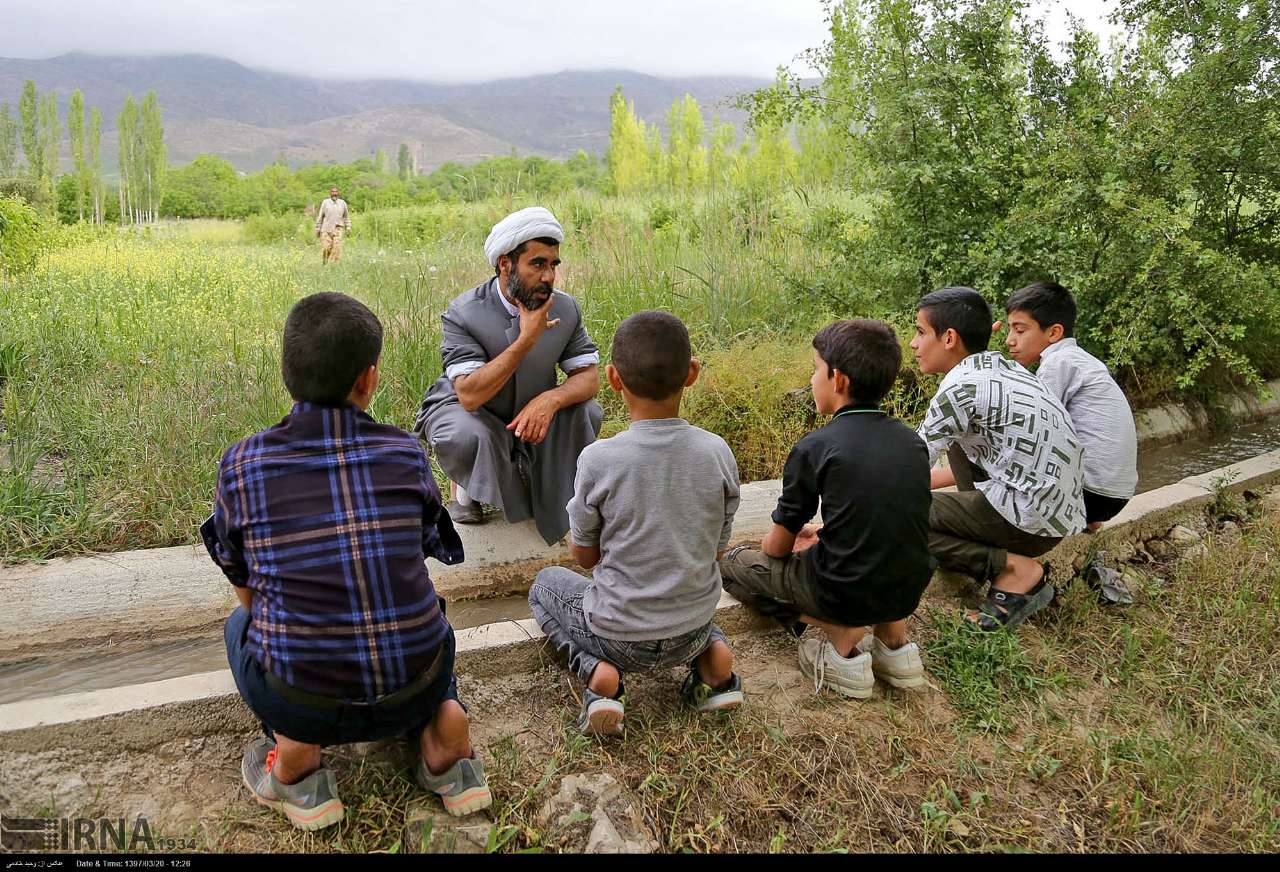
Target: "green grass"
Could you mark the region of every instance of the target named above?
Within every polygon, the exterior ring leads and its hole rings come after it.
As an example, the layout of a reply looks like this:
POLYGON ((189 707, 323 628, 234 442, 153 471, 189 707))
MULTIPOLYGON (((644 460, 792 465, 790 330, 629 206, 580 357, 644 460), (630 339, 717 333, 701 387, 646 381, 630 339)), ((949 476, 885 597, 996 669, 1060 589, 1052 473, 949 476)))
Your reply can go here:
MULTIPOLYGON (((316 245, 303 233, 268 244, 247 242, 243 227, 232 222, 196 221, 131 231, 67 234, 72 244, 48 254, 31 273, 0 282, 0 454, 18 458, 0 465, 0 497, 7 509, 0 525, 0 559, 42 558, 86 551, 161 546, 194 541, 195 527, 211 505, 217 460, 227 445, 282 418, 290 403, 279 377, 279 336, 288 307, 309 292, 338 289, 364 300, 386 327, 382 386, 371 410, 376 417, 408 427, 427 387, 439 374, 440 315, 450 299, 490 275, 481 245, 491 223, 523 203, 506 201, 361 214, 341 265, 323 268, 316 245), (54 465, 59 476, 41 480, 38 472, 54 465)), ((747 479, 777 475, 791 443, 805 429, 806 415, 785 393, 806 383, 808 346, 814 328, 833 316, 804 293, 805 281, 823 270, 826 256, 805 241, 807 205, 797 196, 649 201, 572 194, 550 204, 567 224, 560 285, 581 302, 588 329, 607 355, 615 325, 637 309, 667 308, 685 319, 707 374, 689 394, 685 413, 697 424, 726 435, 747 479)), ((625 409, 605 389, 606 435, 624 427, 625 409)))

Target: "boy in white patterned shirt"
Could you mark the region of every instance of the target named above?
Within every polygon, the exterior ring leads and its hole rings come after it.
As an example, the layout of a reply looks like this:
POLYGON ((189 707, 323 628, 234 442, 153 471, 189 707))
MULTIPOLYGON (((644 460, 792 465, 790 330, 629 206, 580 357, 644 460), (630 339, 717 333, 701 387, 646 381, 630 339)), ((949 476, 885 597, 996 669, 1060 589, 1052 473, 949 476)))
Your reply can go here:
POLYGON ((1017 626, 1054 599, 1047 565, 1034 560, 1052 549, 1061 539, 1085 528, 1082 492, 1082 452, 1064 406, 1036 377, 1015 362, 987 349, 993 329, 990 307, 975 289, 951 286, 925 296, 917 305, 916 333, 910 345, 923 372, 946 373, 918 431, 928 448, 930 463, 947 451, 951 468, 931 471, 930 550, 941 566, 992 584, 980 611, 967 613, 966 619, 985 630, 1017 626), (959 492, 936 492, 949 485, 958 485, 959 492))

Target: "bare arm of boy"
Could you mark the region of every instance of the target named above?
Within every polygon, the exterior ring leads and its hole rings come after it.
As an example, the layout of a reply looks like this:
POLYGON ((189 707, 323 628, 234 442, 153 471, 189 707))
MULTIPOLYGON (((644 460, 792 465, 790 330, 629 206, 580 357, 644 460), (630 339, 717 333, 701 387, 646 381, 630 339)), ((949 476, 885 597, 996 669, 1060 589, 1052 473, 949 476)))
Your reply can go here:
POLYGON ((598 546, 579 546, 570 542, 570 552, 575 561, 585 569, 589 570, 599 563, 600 557, 600 550, 598 546))
POLYGON ((241 606, 247 611, 251 611, 253 596, 253 591, 247 587, 234 586, 234 591, 241 606))
POLYGON ((777 558, 784 558, 791 554, 796 540, 796 535, 782 525, 774 523, 769 532, 764 539, 761 546, 764 553, 769 556, 777 558))
POLYGON ((956 485, 956 480, 954 472, 949 466, 945 468, 933 468, 930 472, 930 489, 937 489, 956 485))

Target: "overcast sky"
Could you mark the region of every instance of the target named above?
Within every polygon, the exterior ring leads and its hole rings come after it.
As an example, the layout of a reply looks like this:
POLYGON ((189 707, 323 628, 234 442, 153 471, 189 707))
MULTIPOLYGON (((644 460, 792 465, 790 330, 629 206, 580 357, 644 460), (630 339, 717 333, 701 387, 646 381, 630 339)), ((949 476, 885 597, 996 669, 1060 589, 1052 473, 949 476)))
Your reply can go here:
MULTIPOLYGON (((197 52, 230 58, 246 65, 331 78, 392 77, 439 81, 476 81, 573 69, 625 68, 662 76, 740 74, 771 77, 778 64, 792 64, 799 52, 822 43, 827 33, 821 0, 425 0, 199 0, 0 0, 0 57, 44 58, 75 50, 103 54, 168 54, 197 52)), ((1108 0, 1039 0, 1051 6, 1051 35, 1062 32, 1065 5, 1103 31, 1108 0)))

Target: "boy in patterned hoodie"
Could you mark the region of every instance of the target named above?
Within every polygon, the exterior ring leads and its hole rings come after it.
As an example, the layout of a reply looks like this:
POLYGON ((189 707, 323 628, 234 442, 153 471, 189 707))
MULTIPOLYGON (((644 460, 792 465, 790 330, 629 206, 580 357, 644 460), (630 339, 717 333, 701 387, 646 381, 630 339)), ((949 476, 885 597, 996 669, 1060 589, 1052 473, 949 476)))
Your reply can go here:
POLYGON ((972 288, 948 287, 924 296, 917 305, 915 336, 910 344, 923 373, 946 373, 918 431, 927 446, 931 464, 945 451, 951 466, 931 473, 930 550, 941 566, 991 583, 985 602, 965 618, 985 630, 1017 626, 1054 599, 1048 566, 1034 559, 1050 551, 1062 538, 1085 529, 1082 449, 1062 403, 1028 370, 988 348, 992 332, 992 311, 983 297, 972 288), (954 484, 958 492, 937 492, 954 484))

